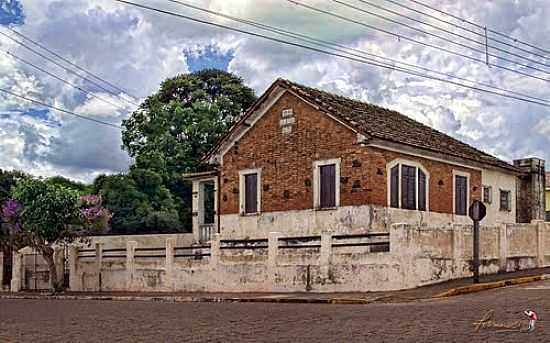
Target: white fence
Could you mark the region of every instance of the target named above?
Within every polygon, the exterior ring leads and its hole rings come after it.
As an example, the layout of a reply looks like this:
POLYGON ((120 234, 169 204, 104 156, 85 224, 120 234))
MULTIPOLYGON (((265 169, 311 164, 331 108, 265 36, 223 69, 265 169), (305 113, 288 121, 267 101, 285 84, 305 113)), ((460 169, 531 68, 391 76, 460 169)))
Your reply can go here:
MULTIPOLYGON (((283 237, 278 233, 272 233, 266 238, 242 240, 222 239, 216 234, 209 244, 193 245, 189 236, 177 235, 157 236, 147 239, 140 236, 122 236, 118 238, 95 240, 92 247, 72 246, 69 251, 70 289, 76 291, 184 291, 239 292, 253 291, 290 292, 310 290, 320 292, 378 291, 410 288, 456 278, 471 276, 472 252, 472 227, 464 225, 429 227, 394 224, 388 233, 371 233, 348 235, 334 235, 328 232, 317 236, 283 237)), ((480 228, 481 273, 486 274, 546 266, 550 266, 550 223, 534 222, 530 224, 500 225, 480 228)))

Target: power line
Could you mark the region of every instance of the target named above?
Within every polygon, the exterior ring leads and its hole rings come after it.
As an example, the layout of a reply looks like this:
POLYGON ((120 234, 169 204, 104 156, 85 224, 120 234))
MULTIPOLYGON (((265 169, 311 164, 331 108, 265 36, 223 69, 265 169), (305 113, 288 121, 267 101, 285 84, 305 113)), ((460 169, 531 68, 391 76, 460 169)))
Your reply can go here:
MULTIPOLYGON (((476 23, 472 22, 460 17, 436 8, 416 0, 408 0, 416 4, 435 11, 442 14, 446 15, 455 19, 469 24, 479 29, 485 29, 485 27, 476 23)), ((487 31, 500 36, 511 40, 515 42, 523 44, 532 48, 538 50, 547 54, 550 54, 550 51, 544 49, 536 46, 508 35, 502 33, 492 29, 487 28, 487 31)))
MULTIPOLYGON (((365 0, 356 0, 362 3, 378 9, 407 19, 415 22, 441 31, 454 36, 482 46, 497 51, 537 64, 542 65, 546 67, 550 67, 550 65, 527 57, 523 55, 514 53, 502 48, 489 44, 484 41, 479 41, 444 28, 412 17, 373 3, 365 0)), ((420 32, 433 35, 422 30, 419 30, 409 25, 396 21, 366 10, 355 7, 337 0, 332 1, 357 10, 380 18, 384 20, 390 20, 393 22, 398 24, 420 32)), ((504 60, 510 62, 510 60, 497 55, 490 54, 486 52, 485 53, 489 56, 504 60)), ((483 53, 483 51, 473 48, 469 48, 477 52, 483 53)), ((435 35, 437 38, 444 39, 442 37, 435 35)), ((454 43, 455 42, 445 39, 446 41, 454 43)), ((540 55, 541 57, 545 58, 544 56, 540 55)))
POLYGON ((108 85, 119 92, 127 94, 136 99, 139 98, 130 94, 130 93, 99 76, 85 69, 65 58, 59 54, 36 41, 21 33, 9 27, 7 27, 8 30, 39 47, 44 50, 48 52, 59 59, 85 73, 90 75, 96 79, 108 85))
POLYGON ((124 0, 115 0, 115 1, 136 7, 180 18, 200 23, 241 33, 291 46, 298 47, 317 52, 366 64, 375 66, 391 70, 398 71, 423 78, 430 79, 447 83, 457 86, 504 97, 541 105, 541 106, 550 107, 547 103, 535 101, 515 96, 508 95, 485 89, 473 86, 470 86, 456 82, 439 78, 421 74, 413 71, 408 71, 405 69, 384 64, 369 62, 364 59, 360 59, 308 46, 252 32, 208 21, 165 10, 124 0))
POLYGON ((118 107, 120 109, 126 111, 126 109, 118 104, 116 104, 108 100, 94 94, 66 80, 38 66, 12 53, 8 51, 0 50, 1 51, 17 60, 34 68, 72 87, 88 95, 112 106, 118 107))
MULTIPOLYGON (((293 0, 287 0, 287 1, 296 5, 310 10, 337 18, 341 20, 356 24, 377 31, 390 35, 399 39, 404 39, 421 45, 439 50, 477 62, 485 65, 487 61, 447 49, 430 43, 428 43, 390 31, 368 24, 344 17, 344 16, 327 11, 293 0)), ((550 79, 544 78, 517 70, 509 68, 505 66, 496 64, 491 64, 491 66, 495 67, 528 77, 547 82, 550 82, 550 79)), ((485 54, 484 50, 482 54, 485 54)))
MULTIPOLYGON (((476 31, 462 26, 434 15, 419 10, 406 5, 398 1, 394 0, 383 0, 393 4, 400 7, 408 10, 428 17, 434 20, 441 22, 459 29, 466 32, 485 38, 485 35, 476 31)), ((500 40, 494 37, 490 37, 490 40, 495 42, 524 52, 541 58, 547 59, 548 57, 520 47, 516 45, 500 40)), ((484 31, 485 27, 478 26, 478 28, 484 31)), ((460 19, 461 23, 465 20, 460 19)), ((544 51, 546 50, 540 49, 538 49, 544 51)))
MULTIPOLYGON (((21 46, 37 55, 50 62, 63 69, 67 72, 76 76, 81 79, 90 83, 108 93, 117 97, 119 96, 112 91, 107 89, 101 85, 94 81, 86 77, 81 75, 77 72, 67 67, 62 65, 53 59, 37 51, 31 47, 24 43, 10 36, 5 33, 0 31, 0 35, 1 35, 20 45, 21 46)), ((132 102, 123 98, 127 102, 133 105, 140 106, 132 102)))
POLYGON ((32 102, 57 111, 61 112, 86 120, 94 122, 100 124, 112 127, 119 129, 122 129, 122 127, 111 123, 106 122, 96 119, 67 110, 54 106, 48 104, 41 101, 17 94, 5 89, 0 88, 0 91, 13 96, 19 98, 32 102))
POLYGON ((191 9, 197 10, 249 25, 274 33, 321 46, 362 58, 379 63, 383 63, 369 58, 365 58, 364 55, 375 57, 379 59, 391 61, 393 63, 401 64, 406 66, 423 70, 428 72, 477 84, 486 87, 528 98, 538 101, 550 103, 550 100, 543 99, 522 93, 509 90, 488 84, 450 74, 437 71, 424 67, 404 62, 375 54, 358 49, 308 36, 297 32, 293 32, 273 26, 253 21, 232 16, 186 3, 176 0, 167 0, 169 1, 191 9), (359 52, 363 55, 349 53, 344 50, 349 50, 359 52), (335 45, 338 49, 334 48, 335 45))

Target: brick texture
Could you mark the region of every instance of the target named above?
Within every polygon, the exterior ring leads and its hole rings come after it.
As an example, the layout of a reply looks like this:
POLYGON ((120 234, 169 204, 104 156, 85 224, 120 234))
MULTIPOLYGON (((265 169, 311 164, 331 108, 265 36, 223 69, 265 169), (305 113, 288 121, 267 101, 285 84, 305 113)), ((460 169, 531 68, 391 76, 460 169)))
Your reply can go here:
POLYGON ((341 158, 340 201, 341 206, 366 205, 387 205, 387 181, 386 164, 397 158, 419 162, 430 173, 429 192, 430 211, 445 213, 452 213, 453 195, 452 169, 470 173, 470 188, 471 200, 481 198, 481 171, 458 167, 443 163, 371 147, 357 145, 357 136, 353 131, 291 94, 286 92, 277 102, 223 157, 223 163, 221 179, 221 193, 220 214, 231 214, 239 212, 239 170, 255 168, 262 168, 261 186, 262 190, 261 205, 262 212, 312 209, 313 205, 313 161, 341 158), (284 134, 281 126, 282 110, 292 108, 295 120, 291 133, 284 134))

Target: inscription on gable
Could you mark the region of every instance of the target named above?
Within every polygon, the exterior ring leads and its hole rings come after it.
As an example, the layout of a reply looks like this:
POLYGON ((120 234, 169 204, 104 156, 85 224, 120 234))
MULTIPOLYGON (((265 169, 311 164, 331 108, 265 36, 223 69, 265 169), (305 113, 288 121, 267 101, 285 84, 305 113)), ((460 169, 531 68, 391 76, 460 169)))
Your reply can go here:
POLYGON ((280 126, 283 134, 289 134, 292 132, 296 119, 294 114, 293 109, 284 109, 282 112, 280 122, 280 126))

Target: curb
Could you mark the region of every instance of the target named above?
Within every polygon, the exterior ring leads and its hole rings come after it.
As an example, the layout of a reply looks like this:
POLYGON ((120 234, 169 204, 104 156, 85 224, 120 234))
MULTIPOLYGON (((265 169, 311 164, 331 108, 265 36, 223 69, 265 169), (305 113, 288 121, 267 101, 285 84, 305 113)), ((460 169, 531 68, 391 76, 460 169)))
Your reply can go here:
POLYGON ((441 298, 478 292, 491 289, 504 287, 545 280, 550 279, 550 274, 543 274, 541 275, 522 277, 492 282, 476 284, 454 288, 434 296, 434 298, 441 298))
MULTIPOLYGON (((362 298, 319 298, 285 297, 274 298, 272 297, 203 297, 181 296, 134 296, 68 295, 25 294, 21 295, 13 293, 4 294, 0 293, 0 299, 23 300, 84 300, 107 301, 138 301, 172 303, 282 303, 290 303, 295 304, 299 303, 310 304, 360 305, 363 305, 382 301, 393 298, 392 296, 382 296, 368 299, 362 298)), ((429 298, 417 299, 400 298, 401 302, 405 302, 443 298, 483 291, 486 290, 550 279, 550 274, 541 274, 541 275, 522 277, 492 282, 471 285, 454 288, 429 298)))
POLYGON ((325 304, 368 304, 376 301, 378 299, 360 299, 338 298, 233 298, 211 297, 151 297, 129 296, 101 296, 69 295, 22 295, 11 294, 7 295, 0 295, 0 299, 23 300, 84 300, 107 301, 138 301, 153 302, 176 303, 195 303, 199 302, 206 303, 286 303, 325 304))

